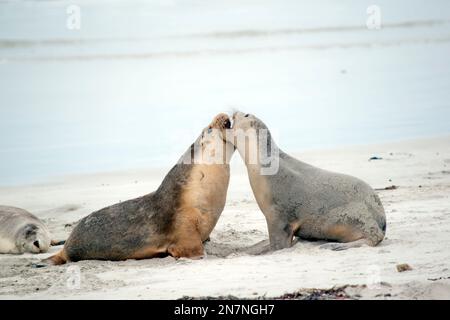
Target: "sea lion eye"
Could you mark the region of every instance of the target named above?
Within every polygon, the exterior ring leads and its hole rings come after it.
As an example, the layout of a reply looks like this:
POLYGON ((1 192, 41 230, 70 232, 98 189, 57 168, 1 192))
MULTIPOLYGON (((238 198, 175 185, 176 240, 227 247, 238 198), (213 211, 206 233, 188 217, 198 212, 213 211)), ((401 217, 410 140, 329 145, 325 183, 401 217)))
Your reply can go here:
POLYGON ((212 131, 212 128, 208 128, 208 131, 207 131, 209 135, 212 131))
POLYGON ((247 114, 243 117, 249 117, 249 114, 247 114))
POLYGON ((29 224, 25 226, 25 237, 28 238, 35 234, 36 234, 37 228, 37 227, 31 224, 29 224))

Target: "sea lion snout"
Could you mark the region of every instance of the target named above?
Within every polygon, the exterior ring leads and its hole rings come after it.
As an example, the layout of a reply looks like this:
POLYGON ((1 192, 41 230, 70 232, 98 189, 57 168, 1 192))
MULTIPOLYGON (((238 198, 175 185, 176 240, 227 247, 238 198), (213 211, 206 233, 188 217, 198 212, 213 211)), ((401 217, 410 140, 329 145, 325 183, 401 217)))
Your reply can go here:
POLYGON ((232 117, 233 121, 233 129, 236 130, 241 130, 245 131, 249 129, 256 129, 265 128, 265 127, 261 121, 253 115, 247 113, 239 112, 241 111, 237 111, 235 112, 234 112, 232 117))
POLYGON ((230 119, 228 115, 224 113, 220 113, 214 118, 209 127, 211 128, 220 129, 230 129, 231 127, 231 123, 230 119))
POLYGON ((225 128, 227 129, 231 129, 231 123, 230 119, 227 119, 225 123, 225 128))
POLYGON ((250 114, 241 112, 242 111, 237 111, 235 112, 234 112, 232 117, 233 119, 233 121, 238 121, 246 119, 244 118, 249 118, 250 116, 250 114))

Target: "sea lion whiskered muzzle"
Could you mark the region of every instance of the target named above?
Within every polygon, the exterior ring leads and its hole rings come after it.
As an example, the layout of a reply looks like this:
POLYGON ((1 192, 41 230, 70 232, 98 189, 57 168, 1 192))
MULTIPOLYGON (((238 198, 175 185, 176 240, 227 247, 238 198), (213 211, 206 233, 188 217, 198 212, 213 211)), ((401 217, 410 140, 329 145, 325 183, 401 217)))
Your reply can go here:
POLYGON ((230 129, 231 127, 231 123, 230 119, 228 115, 224 113, 220 113, 222 114, 217 115, 211 123, 209 127, 211 128, 220 129, 230 129))

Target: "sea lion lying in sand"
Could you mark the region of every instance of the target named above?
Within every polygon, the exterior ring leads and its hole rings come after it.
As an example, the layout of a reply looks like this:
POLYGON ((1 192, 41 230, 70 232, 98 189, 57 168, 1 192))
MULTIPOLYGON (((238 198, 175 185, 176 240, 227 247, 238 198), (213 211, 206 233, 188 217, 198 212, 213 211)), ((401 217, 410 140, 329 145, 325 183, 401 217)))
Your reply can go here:
POLYGON ((252 115, 236 112, 233 116, 233 136, 232 140, 246 164, 250 183, 257 202, 266 219, 269 233, 270 249, 275 250, 290 247, 293 243, 294 236, 306 239, 324 240, 335 241, 340 243, 330 243, 323 246, 336 250, 340 250, 363 245, 375 246, 384 239, 386 228, 386 220, 383 206, 378 196, 368 184, 354 177, 323 170, 295 159, 279 149, 275 143, 266 125, 259 119, 252 115), (275 163, 276 170, 270 170, 275 163), (241 136, 247 136, 245 141, 241 136))
POLYGON ((47 252, 51 244, 54 244, 51 239, 48 229, 38 218, 27 211, 23 209, 6 206, 0 206, 0 253, 20 254, 21 253, 42 253, 47 252))
POLYGON ((92 213, 80 221, 74 229, 60 252, 43 261, 54 265, 63 264, 69 261, 90 260, 112 260, 143 259, 170 255, 177 258, 181 257, 196 258, 203 256, 204 252, 203 243, 208 238, 224 208, 229 180, 229 161, 234 151, 234 146, 225 140, 225 132, 230 126, 230 118, 224 114, 219 114, 201 134, 166 176, 157 190, 145 196, 119 203, 92 213))

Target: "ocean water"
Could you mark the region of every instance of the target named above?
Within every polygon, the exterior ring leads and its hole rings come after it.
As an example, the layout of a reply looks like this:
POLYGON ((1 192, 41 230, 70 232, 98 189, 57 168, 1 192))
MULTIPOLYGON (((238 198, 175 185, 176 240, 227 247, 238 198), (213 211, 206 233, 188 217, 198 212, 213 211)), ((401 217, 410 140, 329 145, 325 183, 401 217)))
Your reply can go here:
POLYGON ((157 167, 170 168, 217 112, 237 110, 255 114, 266 122, 277 138, 279 146, 289 152, 356 144, 365 144, 436 135, 450 134, 450 3, 446 1, 378 1, 381 17, 381 29, 373 30, 366 27, 368 1, 362 1, 249 1, 155 1, 141 0, 115 1, 76 1, 80 12, 80 29, 67 28, 67 21, 73 17, 67 10, 74 1, 0 1, 0 186, 45 182, 53 177, 71 174, 157 167))

